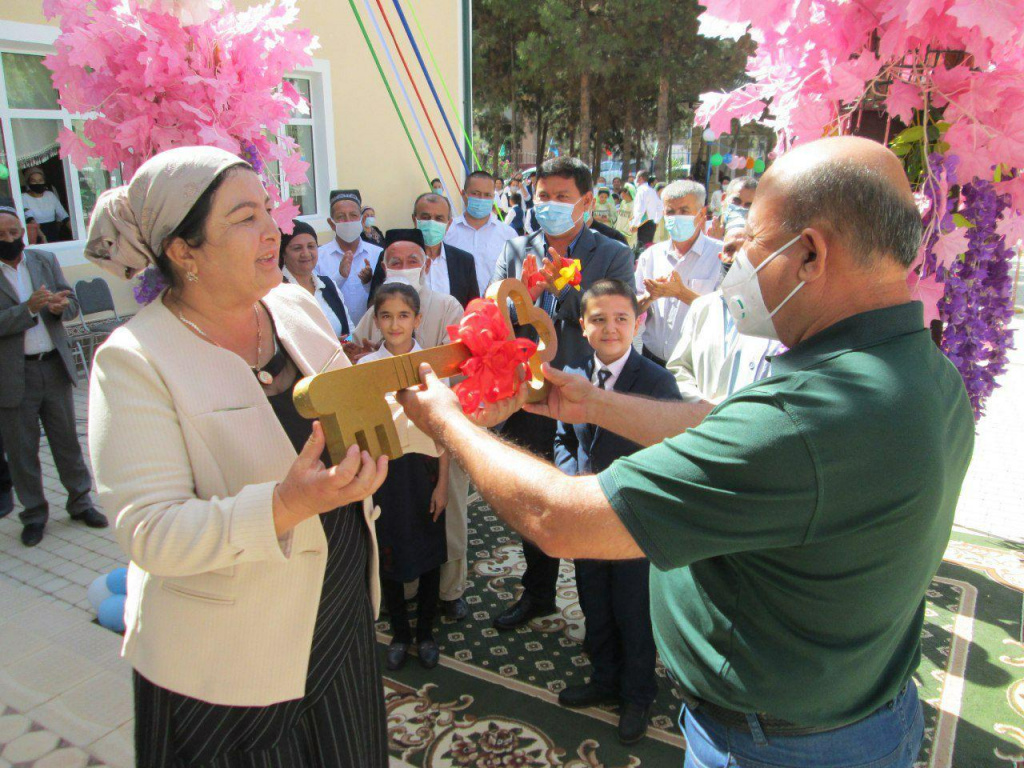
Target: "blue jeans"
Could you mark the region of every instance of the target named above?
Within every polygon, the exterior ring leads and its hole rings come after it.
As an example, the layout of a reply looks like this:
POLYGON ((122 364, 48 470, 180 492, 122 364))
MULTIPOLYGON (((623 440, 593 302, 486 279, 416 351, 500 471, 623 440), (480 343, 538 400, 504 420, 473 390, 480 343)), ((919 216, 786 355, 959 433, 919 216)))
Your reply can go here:
POLYGON ((912 768, 921 746, 924 726, 923 715, 915 683, 910 681, 905 690, 891 702, 859 722, 827 732, 798 736, 769 736, 757 740, 750 731, 723 726, 700 711, 690 711, 684 705, 679 722, 687 741, 684 768, 912 768))

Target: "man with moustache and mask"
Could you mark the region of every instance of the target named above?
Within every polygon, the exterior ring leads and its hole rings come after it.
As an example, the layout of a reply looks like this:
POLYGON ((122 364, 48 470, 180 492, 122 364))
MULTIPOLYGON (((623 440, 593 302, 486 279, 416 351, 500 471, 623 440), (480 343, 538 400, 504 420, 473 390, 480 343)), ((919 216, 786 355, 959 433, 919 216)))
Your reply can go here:
POLYGON ((7 457, 15 491, 24 508, 20 514, 23 545, 34 546, 41 541, 48 516, 48 504, 44 494, 39 457, 41 420, 62 482, 68 494, 66 509, 73 520, 98 529, 109 525, 106 517, 94 508, 90 495, 92 480, 84 462, 77 434, 72 389, 77 377, 63 321, 75 318, 79 306, 55 258, 51 254, 24 250, 24 229, 15 209, 0 206, 0 402, 0 435, 7 457))

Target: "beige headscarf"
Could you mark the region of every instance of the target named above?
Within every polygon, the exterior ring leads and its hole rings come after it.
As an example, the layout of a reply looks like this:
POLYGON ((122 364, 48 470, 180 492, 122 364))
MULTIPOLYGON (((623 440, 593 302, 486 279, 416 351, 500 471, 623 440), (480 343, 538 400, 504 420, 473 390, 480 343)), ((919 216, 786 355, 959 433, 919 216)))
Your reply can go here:
POLYGON ((176 148, 162 152, 145 162, 137 171, 129 184, 106 191, 99 197, 90 223, 84 255, 95 264, 124 279, 130 279, 155 261, 165 240, 181 223, 197 201, 222 171, 246 162, 222 148, 193 146, 176 148))

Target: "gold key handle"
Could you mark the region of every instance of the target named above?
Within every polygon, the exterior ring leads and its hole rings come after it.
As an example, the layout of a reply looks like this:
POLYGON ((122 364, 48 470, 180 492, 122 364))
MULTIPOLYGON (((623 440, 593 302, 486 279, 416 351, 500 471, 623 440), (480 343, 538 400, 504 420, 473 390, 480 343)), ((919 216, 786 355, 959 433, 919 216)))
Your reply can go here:
MULTIPOLYGON (((299 413, 306 418, 320 420, 324 428, 328 451, 333 462, 340 463, 351 445, 356 444, 376 459, 383 454, 394 460, 403 455, 401 442, 386 394, 420 384, 419 366, 428 362, 438 377, 443 378, 460 374, 460 365, 471 357, 470 351, 461 341, 451 344, 322 373, 299 380, 294 391, 294 402, 299 413)), ((517 279, 506 279, 487 290, 487 298, 495 300, 506 322, 509 339, 515 338, 509 311, 509 300, 514 305, 519 323, 532 325, 539 336, 538 349, 529 362, 533 379, 528 382, 530 402, 537 402, 546 396, 547 387, 540 365, 554 358, 558 346, 552 321, 544 311, 533 305, 526 286, 517 279)))
POLYGON ((514 330, 509 311, 509 300, 514 306, 519 326, 529 325, 534 328, 538 336, 538 348, 528 361, 532 376, 526 384, 529 390, 527 401, 533 403, 545 400, 550 384, 543 376, 541 365, 554 359, 557 349, 557 338, 552 320, 548 313, 533 303, 526 285, 518 279, 506 279, 489 287, 485 297, 495 301, 506 322, 509 339, 514 338, 514 330))

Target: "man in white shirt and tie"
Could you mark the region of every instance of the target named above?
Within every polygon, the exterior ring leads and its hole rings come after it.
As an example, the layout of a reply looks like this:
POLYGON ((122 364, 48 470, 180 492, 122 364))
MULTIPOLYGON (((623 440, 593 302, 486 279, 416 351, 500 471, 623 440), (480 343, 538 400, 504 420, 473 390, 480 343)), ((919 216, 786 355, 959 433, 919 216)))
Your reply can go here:
POLYGON ((719 255, 722 248, 721 241, 711 239, 704 234, 706 189, 696 181, 683 180, 670 183, 662 192, 668 240, 652 245, 639 258, 636 271, 637 294, 642 294, 641 311, 647 311, 642 339, 644 356, 664 366, 681 338, 683 324, 691 302, 699 296, 716 290, 721 278, 719 255))
POLYGON ((332 241, 319 248, 316 274, 334 280, 350 317, 357 321, 366 313, 370 292, 370 283, 383 248, 362 239, 363 227, 361 197, 358 190, 336 190, 331 194, 329 224, 335 235, 332 241))
POLYGON ((637 234, 637 242, 645 246, 653 241, 657 226, 665 214, 664 207, 658 194, 651 185, 651 174, 647 171, 641 171, 636 175, 637 185, 637 194, 634 202, 633 213, 630 225, 630 231, 637 234))
POLYGON ((445 243, 468 252, 474 256, 479 294, 483 295, 491 281, 498 258, 501 254, 507 241, 517 237, 516 231, 497 218, 493 211, 495 180, 489 173, 477 170, 467 177, 463 191, 465 214, 455 217, 444 239, 445 243))

